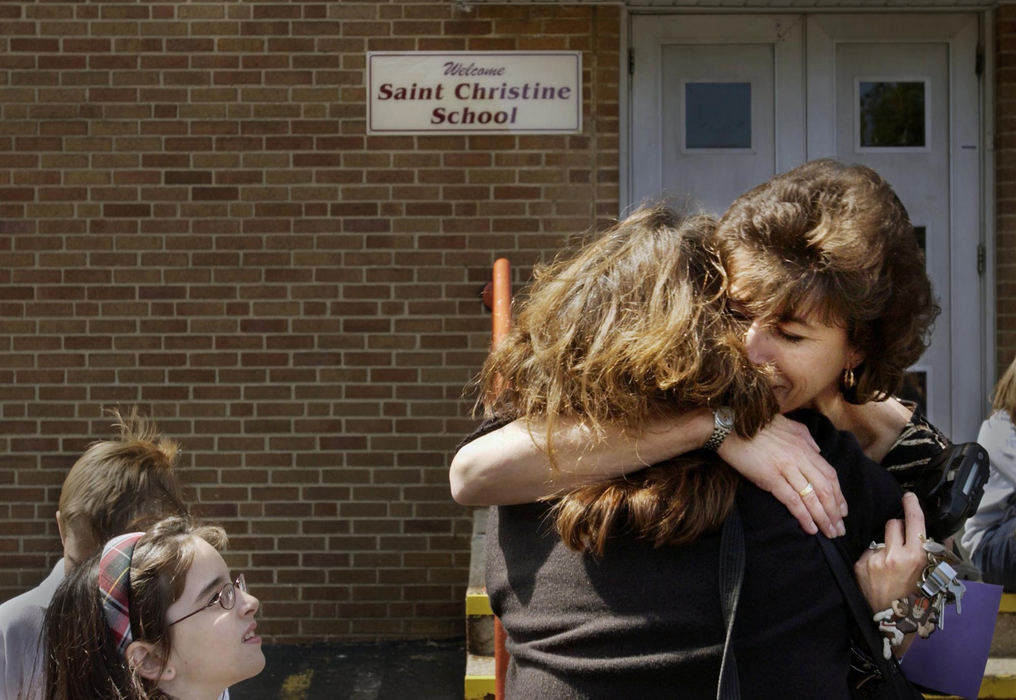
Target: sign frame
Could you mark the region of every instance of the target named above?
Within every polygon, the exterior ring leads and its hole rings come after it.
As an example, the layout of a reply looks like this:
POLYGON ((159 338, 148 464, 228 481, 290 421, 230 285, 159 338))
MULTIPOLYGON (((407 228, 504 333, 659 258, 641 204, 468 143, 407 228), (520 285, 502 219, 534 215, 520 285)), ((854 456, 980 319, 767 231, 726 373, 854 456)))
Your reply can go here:
POLYGON ((372 51, 367 53, 366 76, 367 100, 366 129, 367 135, 529 134, 553 134, 570 135, 582 133, 582 51, 523 51, 372 51), (549 86, 546 82, 548 75, 559 80, 549 86), (394 75, 398 76, 399 82, 384 82, 394 75))

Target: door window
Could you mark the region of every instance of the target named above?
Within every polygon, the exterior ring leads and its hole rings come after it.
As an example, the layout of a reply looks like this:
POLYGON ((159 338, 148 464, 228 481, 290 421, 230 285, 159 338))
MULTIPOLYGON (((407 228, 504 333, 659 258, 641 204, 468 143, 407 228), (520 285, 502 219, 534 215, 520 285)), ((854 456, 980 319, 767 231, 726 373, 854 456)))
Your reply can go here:
POLYGON ((750 149, 752 145, 751 138, 751 82, 697 82, 687 81, 684 87, 685 125, 685 150, 702 149, 750 149))
POLYGON ((928 132, 927 80, 898 81, 857 79, 857 105, 858 149, 877 148, 924 148, 929 143, 928 132))

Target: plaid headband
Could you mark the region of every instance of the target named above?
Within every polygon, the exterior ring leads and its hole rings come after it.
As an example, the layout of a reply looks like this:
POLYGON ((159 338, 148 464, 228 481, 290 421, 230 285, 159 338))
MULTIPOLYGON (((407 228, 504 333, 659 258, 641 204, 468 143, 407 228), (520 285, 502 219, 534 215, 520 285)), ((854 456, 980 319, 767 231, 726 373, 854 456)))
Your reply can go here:
POLYGON ((99 564, 98 585, 106 622, 114 637, 118 651, 123 657, 127 647, 133 639, 129 613, 129 573, 135 545, 144 533, 139 531, 115 537, 104 546, 99 564))

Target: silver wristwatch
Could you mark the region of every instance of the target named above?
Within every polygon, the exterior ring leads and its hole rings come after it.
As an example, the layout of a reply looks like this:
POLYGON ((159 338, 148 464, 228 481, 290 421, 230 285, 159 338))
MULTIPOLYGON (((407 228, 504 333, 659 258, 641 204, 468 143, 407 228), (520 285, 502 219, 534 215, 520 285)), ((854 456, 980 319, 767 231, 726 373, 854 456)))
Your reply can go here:
POLYGON ((712 451, 717 451, 722 443, 732 430, 734 426, 734 417, 732 409, 723 405, 713 411, 714 423, 714 427, 710 436, 702 448, 712 451))

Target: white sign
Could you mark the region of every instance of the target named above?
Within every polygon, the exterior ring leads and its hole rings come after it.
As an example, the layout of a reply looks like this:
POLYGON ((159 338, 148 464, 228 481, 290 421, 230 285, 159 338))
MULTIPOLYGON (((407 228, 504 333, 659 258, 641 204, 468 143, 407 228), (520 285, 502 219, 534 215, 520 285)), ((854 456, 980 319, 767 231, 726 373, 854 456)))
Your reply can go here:
POLYGON ((582 96, 581 52, 569 51, 508 51, 504 52, 369 52, 367 56, 368 88, 367 133, 376 134, 483 133, 541 134, 581 132, 582 96))

